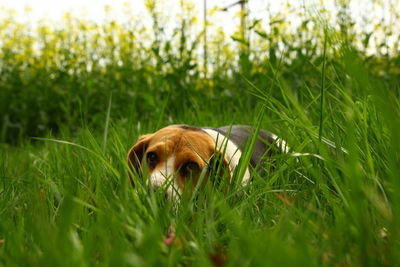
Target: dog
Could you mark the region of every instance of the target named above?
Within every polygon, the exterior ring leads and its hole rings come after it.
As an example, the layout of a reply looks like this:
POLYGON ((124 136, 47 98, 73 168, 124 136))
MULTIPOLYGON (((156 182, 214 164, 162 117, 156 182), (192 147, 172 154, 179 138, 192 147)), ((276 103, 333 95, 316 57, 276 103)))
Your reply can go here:
POLYGON ((240 125, 226 126, 217 128, 209 127, 199 127, 184 125, 170 125, 153 133, 140 136, 136 143, 128 152, 128 163, 131 172, 129 176, 132 183, 135 184, 135 179, 141 177, 145 172, 148 176, 147 184, 154 189, 165 186, 167 197, 175 197, 183 192, 189 186, 196 186, 200 179, 205 183, 213 168, 218 170, 219 177, 226 177, 226 182, 231 183, 245 148, 249 146, 250 142, 255 140, 249 164, 244 171, 241 184, 246 185, 250 178, 250 165, 252 170, 257 168, 263 173, 262 165, 277 147, 280 152, 288 152, 287 143, 274 134, 265 130, 255 128, 251 126, 240 125), (257 133, 256 139, 252 137, 257 133))

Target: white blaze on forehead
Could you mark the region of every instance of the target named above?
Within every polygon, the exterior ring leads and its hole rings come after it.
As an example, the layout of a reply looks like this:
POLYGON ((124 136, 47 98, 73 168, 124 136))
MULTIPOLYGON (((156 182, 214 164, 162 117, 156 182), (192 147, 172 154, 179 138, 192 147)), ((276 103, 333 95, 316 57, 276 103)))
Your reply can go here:
POLYGON ((148 182, 150 186, 157 188, 164 186, 169 186, 166 188, 166 192, 170 197, 174 197, 179 189, 179 187, 174 176, 174 175, 176 171, 174 168, 174 162, 175 158, 173 154, 172 156, 168 157, 166 161, 159 163, 157 166, 150 174, 148 182))
MULTIPOLYGON (((236 167, 238 166, 242 153, 238 146, 232 142, 232 141, 222 134, 214 130, 210 129, 202 129, 206 132, 211 136, 215 143, 217 148, 221 153, 225 153, 225 158, 227 158, 230 170, 230 172, 231 176, 232 176, 236 167)), ((248 167, 246 167, 246 169, 242 182, 243 185, 247 184, 248 181, 250 177, 250 173, 248 167)))

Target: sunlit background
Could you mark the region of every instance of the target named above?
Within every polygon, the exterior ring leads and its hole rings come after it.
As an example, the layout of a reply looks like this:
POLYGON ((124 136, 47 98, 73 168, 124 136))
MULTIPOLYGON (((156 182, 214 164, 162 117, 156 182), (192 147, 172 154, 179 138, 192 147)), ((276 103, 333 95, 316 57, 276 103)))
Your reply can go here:
MULTIPOLYGON (((137 0, 64 0, 60 1, 44 0, 1 0, 0 8, 14 10, 14 19, 34 25, 39 21, 56 22, 61 20, 66 13, 70 13, 79 17, 99 23, 112 20, 123 22, 134 18, 150 26, 151 20, 145 5, 153 1, 137 0)), ((251 0, 246 2, 247 21, 263 20, 260 22, 266 27, 270 20, 276 13, 291 9, 302 10, 312 16, 321 16, 321 10, 325 10, 332 15, 320 18, 330 20, 331 26, 337 24, 337 13, 341 2, 346 3, 351 13, 350 15, 355 23, 355 28, 359 31, 368 29, 372 32, 374 26, 392 25, 396 19, 395 14, 400 14, 400 8, 396 0, 379 1, 363 0, 350 1, 318 0, 297 1, 293 0, 280 1, 266 0, 251 0)), ((210 27, 221 27, 229 36, 241 22, 238 14, 243 6, 239 0, 199 1, 191 1, 171 0, 169 1, 156 1, 159 9, 165 17, 173 18, 179 15, 180 10, 179 6, 186 5, 191 6, 198 19, 199 31, 203 28, 204 12, 206 8, 210 27)), ((302 22, 302 17, 294 16, 290 11, 292 15, 286 18, 294 27, 302 22)), ((394 45, 395 39, 390 37, 386 40, 390 46, 394 45)), ((171 27, 177 22, 172 19, 166 28, 171 27)), ((400 26, 393 28, 400 33, 400 26)))
MULTIPOLYGON (((398 72, 396 58, 399 53, 400 27, 400 0, 374 1, 317 0, 301 1, 223 0, 219 1, 145 0, 128 1, 124 0, 79 1, 21 0, 1 0, 0 5, 0 66, 3 72, 0 82, 9 89, 2 91, 13 96, 19 89, 22 95, 31 87, 33 92, 47 90, 49 94, 37 95, 43 105, 33 101, 41 111, 40 117, 31 113, 31 107, 22 103, 16 98, 14 103, 5 101, 3 107, 5 129, 1 136, 12 136, 12 131, 40 135, 53 125, 59 125, 59 121, 73 121, 80 116, 74 105, 83 100, 88 106, 88 110, 107 105, 108 89, 114 88, 123 102, 131 98, 147 104, 131 111, 138 115, 148 107, 159 107, 151 92, 155 90, 160 98, 176 90, 183 95, 171 96, 188 101, 182 88, 195 88, 199 92, 215 97, 228 96, 235 100, 234 91, 239 92, 245 86, 242 74, 262 89, 271 84, 265 77, 271 64, 281 69, 292 83, 289 87, 301 90, 303 83, 315 83, 316 77, 306 79, 304 75, 315 74, 314 68, 320 66, 324 44, 328 39, 326 50, 333 62, 351 47, 367 61, 373 74, 393 80, 398 72), (64 111, 53 112, 44 97, 53 98, 61 97, 68 93, 76 97, 67 105, 63 106, 64 111), (97 95, 99 99, 95 106, 87 96, 97 95), (136 98, 139 91, 133 88, 143 88, 145 83, 149 90, 140 90, 141 97, 136 98), (27 121, 21 123, 19 116, 27 121)), ((112 114, 126 116, 120 108, 112 114)))

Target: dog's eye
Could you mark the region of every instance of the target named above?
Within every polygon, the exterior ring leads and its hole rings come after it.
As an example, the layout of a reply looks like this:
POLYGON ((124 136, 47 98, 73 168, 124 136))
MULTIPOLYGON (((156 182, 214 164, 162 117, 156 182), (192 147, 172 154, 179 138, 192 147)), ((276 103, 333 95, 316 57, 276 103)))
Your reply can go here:
POLYGON ((183 175, 184 176, 188 176, 188 177, 197 175, 200 171, 200 168, 198 164, 194 162, 190 161, 183 165, 181 171, 183 175))
POLYGON ((158 158, 156 153, 154 152, 150 152, 148 153, 147 154, 147 162, 150 167, 154 168, 157 163, 158 158))

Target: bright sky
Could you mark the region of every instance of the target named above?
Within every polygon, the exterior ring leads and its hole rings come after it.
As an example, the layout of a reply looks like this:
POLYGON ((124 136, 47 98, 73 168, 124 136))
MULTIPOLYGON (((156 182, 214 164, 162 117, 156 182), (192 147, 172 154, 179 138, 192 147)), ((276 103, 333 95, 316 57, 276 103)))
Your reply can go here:
POLYGON ((30 20, 35 20, 43 18, 54 20, 58 19, 66 12, 70 11, 75 14, 84 14, 89 18, 98 21, 104 20, 104 6, 109 5, 115 7, 116 10, 122 10, 124 2, 130 2, 137 12, 142 12, 144 9, 143 1, 133 0, 129 1, 117 0, 1 0, 0 5, 1 6, 12 8, 18 10, 22 10, 25 8, 31 8, 32 10, 30 20))
MULTIPOLYGON (((66 11, 70 11, 75 14, 84 15, 88 18, 99 22, 105 19, 104 5, 112 6, 114 14, 118 17, 127 9, 127 3, 131 8, 132 12, 136 14, 144 14, 146 11, 144 4, 145 0, 0 0, 0 7, 12 8, 21 11, 28 7, 32 9, 29 16, 20 15, 20 19, 27 20, 32 22, 41 18, 56 20, 62 16, 66 11)), ((288 1, 264 0, 248 0, 251 17, 264 17, 268 9, 275 11, 288 1)), ((388 10, 367 10, 371 7, 371 0, 355 0, 351 2, 352 9, 356 15, 362 11, 366 12, 370 15, 382 12, 385 13, 391 12, 388 10)), ((305 5, 309 8, 315 5, 321 5, 322 2, 326 8, 330 9, 334 8, 334 1, 330 0, 303 0, 297 1, 293 0, 289 0, 292 6, 298 6, 305 5)), ((225 7, 237 2, 239 0, 207 0, 209 10, 215 7, 225 7)), ((162 2, 166 8, 162 11, 174 13, 174 7, 179 5, 180 0, 166 0, 157 2, 162 2)), ((223 24, 231 24, 230 18, 235 12, 239 10, 239 5, 230 9, 230 12, 221 12, 225 18, 223 24)), ((203 1, 199 0, 194 0, 190 2, 195 2, 200 15, 203 8, 203 1)), ((389 15, 380 13, 379 15, 384 16, 389 15)))
MULTIPOLYGON (((150 22, 148 14, 144 4, 145 0, 0 0, 0 8, 11 8, 18 11, 14 18, 23 22, 27 22, 34 25, 36 21, 43 18, 52 21, 58 21, 65 12, 72 12, 74 15, 83 16, 88 19, 98 22, 112 19, 123 20, 128 18, 125 13, 130 13, 130 17, 134 16, 140 18, 146 25, 146 19, 150 22), (105 5, 112 7, 112 12, 107 15, 104 9, 105 5), (31 11, 28 13, 24 12, 28 7, 31 11)), ((302 5, 306 5, 307 10, 312 13, 315 6, 320 7, 321 3, 328 9, 335 9, 334 0, 287 0, 283 1, 271 0, 249 0, 248 5, 251 19, 267 18, 269 14, 274 13, 282 7, 285 3, 290 2, 292 6, 300 9, 302 5)), ((385 18, 382 23, 390 23, 391 13, 395 13, 400 8, 395 5, 400 1, 396 0, 382 1, 383 5, 375 6, 377 1, 365 0, 354 0, 350 2, 351 4, 352 16, 356 21, 361 22, 364 17, 374 18, 375 22, 381 23, 381 17, 385 18)), ((216 12, 212 20, 213 25, 223 27, 225 33, 230 34, 237 28, 235 26, 239 24, 239 19, 235 14, 240 10, 240 6, 236 5, 227 12, 216 12)), ((155 2, 162 5, 162 12, 172 17, 181 9, 177 8, 181 0, 164 0, 155 2)), ((239 1, 237 0, 208 0, 208 10, 218 7, 223 8, 239 1)), ((199 18, 203 18, 203 1, 199 0, 187 1, 188 2, 196 3, 196 8, 199 18)), ((295 24, 294 18, 289 18, 295 24)), ((5 14, 0 11, 0 15, 5 14)), ((330 23, 335 24, 332 20, 330 23)))
MULTIPOLYGON (((57 19, 66 11, 71 11, 79 14, 83 12, 89 18, 98 21, 104 20, 104 6, 111 6, 116 13, 122 13, 125 8, 126 8, 127 4, 131 6, 133 12, 139 14, 146 12, 144 4, 144 0, 0 0, 0 6, 22 10, 27 7, 32 8, 32 17, 29 19, 36 19, 45 17, 51 19, 57 19)), ((217 1, 213 0, 208 1, 208 8, 210 9, 217 6, 220 7, 225 7, 233 3, 238 2, 237 0, 221 0, 217 1)), ((252 0, 250 3, 250 8, 258 11, 261 6, 264 6, 263 10, 267 10, 264 3, 269 1, 257 0, 252 0)), ((171 0, 167 1, 159 1, 166 3, 172 8, 164 11, 169 12, 173 10, 174 5, 179 5, 179 0, 171 0)), ((202 12, 203 1, 197 1, 199 0, 191 2, 199 3, 198 6, 199 11, 202 12)), ((239 7, 237 6, 231 9, 232 12, 237 11, 239 7)))
MULTIPOLYGON (((129 7, 133 14, 141 16, 147 12, 144 4, 144 0, 57 0, 0 0, 0 7, 12 8, 18 12, 15 18, 21 21, 32 23, 43 18, 50 20, 56 21, 61 18, 65 12, 71 12, 76 15, 82 15, 91 20, 100 22, 108 18, 105 14, 104 7, 108 5, 112 7, 114 18, 124 18, 124 12, 129 7), (28 15, 23 11, 28 8, 31 10, 28 15)), ((250 0, 249 6, 251 17, 260 17, 265 16, 268 4, 273 11, 277 9, 279 5, 279 1, 269 0, 250 0)), ((232 29, 239 23, 238 18, 233 15, 241 8, 237 4, 226 12, 219 12, 216 17, 221 21, 213 22, 221 25, 227 30, 232 29)), ((208 10, 218 7, 223 8, 239 1, 237 0, 207 0, 208 10)), ((171 14, 178 10, 173 7, 179 6, 180 0, 165 0, 161 1, 165 7, 162 11, 171 14)), ((192 2, 196 3, 200 18, 202 18, 203 6, 203 1, 197 0, 192 2)))

